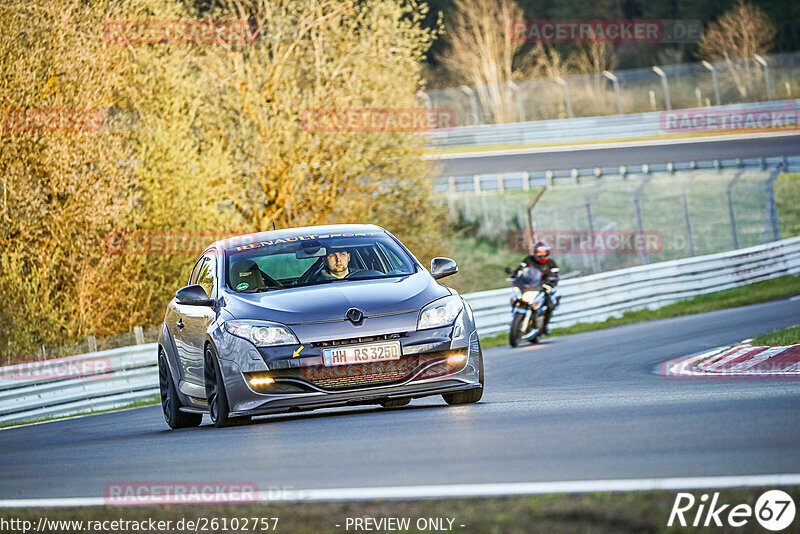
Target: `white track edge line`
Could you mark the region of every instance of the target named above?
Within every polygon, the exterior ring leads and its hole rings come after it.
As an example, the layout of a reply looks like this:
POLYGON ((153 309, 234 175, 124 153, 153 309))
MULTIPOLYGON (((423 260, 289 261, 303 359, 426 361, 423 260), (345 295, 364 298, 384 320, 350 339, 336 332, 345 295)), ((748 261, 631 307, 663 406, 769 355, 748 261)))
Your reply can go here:
MULTIPOLYGON (((433 499, 479 497, 497 497, 560 493, 692 490, 746 487, 763 487, 800 485, 800 473, 786 474, 659 478, 540 482, 469 484, 383 487, 315 489, 298 490, 282 489, 258 492, 256 502, 347 501, 366 501, 378 499, 433 499)), ((103 497, 76 497, 71 498, 19 499, 0 499, 0 508, 101 506, 107 504, 103 497)), ((218 501, 196 504, 248 504, 244 502, 218 501)))

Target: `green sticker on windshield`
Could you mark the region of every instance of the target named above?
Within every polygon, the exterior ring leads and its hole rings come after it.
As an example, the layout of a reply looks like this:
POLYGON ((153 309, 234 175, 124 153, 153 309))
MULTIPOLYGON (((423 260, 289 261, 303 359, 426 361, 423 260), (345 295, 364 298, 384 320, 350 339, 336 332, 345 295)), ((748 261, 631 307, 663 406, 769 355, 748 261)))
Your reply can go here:
POLYGON ((241 283, 236 286, 237 291, 238 290, 241 291, 247 289, 249 286, 249 284, 245 283, 241 283))

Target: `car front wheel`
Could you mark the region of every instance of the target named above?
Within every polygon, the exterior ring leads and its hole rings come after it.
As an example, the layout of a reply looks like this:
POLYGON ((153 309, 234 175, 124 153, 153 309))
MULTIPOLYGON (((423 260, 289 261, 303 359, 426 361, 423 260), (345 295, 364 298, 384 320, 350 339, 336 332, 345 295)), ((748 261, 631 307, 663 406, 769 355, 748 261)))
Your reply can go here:
POLYGON ((173 429, 199 426, 202 421, 202 414, 191 413, 187 413, 180 410, 181 406, 165 354, 160 348, 158 359, 159 381, 159 385, 162 409, 165 420, 169 427, 173 429))
POLYGON ((248 416, 238 417, 229 417, 230 410, 223 378, 220 369, 219 363, 213 348, 210 345, 205 348, 204 361, 205 388, 210 417, 214 425, 218 428, 240 425, 248 423, 252 419, 248 416))

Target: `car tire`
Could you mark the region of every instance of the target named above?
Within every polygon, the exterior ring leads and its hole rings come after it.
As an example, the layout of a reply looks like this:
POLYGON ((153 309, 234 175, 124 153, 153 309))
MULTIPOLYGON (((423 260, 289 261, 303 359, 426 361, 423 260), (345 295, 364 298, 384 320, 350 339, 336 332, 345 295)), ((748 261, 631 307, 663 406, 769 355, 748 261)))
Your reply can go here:
POLYGON ((484 375, 483 356, 481 350, 479 369, 479 382, 482 387, 469 390, 456 392, 447 394, 442 394, 443 398, 448 405, 459 405, 477 403, 482 397, 484 385, 484 375))
POLYGON ((162 411, 166 422, 171 429, 185 428, 199 426, 202 421, 202 414, 184 412, 180 410, 182 406, 178 397, 177 392, 166 357, 163 349, 159 349, 158 361, 159 377, 159 386, 161 399, 162 411))
POLYGON ((405 398, 401 399, 394 399, 383 401, 379 404, 384 408, 397 408, 402 407, 407 405, 411 402, 411 398, 405 398))
POLYGON ((232 417, 229 415, 230 409, 222 375, 217 357, 213 348, 207 344, 204 355, 204 369, 206 396, 208 404, 210 417, 215 427, 220 428, 235 426, 249 423, 251 416, 232 417))
POLYGON ((464 391, 460 391, 442 395, 443 398, 448 405, 460 405, 476 403, 481 399, 483 391, 483 387, 464 391))

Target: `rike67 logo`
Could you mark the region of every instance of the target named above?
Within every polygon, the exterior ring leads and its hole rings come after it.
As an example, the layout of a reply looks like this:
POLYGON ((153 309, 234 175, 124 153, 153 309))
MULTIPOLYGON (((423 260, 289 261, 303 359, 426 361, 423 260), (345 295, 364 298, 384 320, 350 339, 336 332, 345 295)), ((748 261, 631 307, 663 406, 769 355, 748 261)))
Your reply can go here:
POLYGON ((703 494, 698 500, 691 493, 678 493, 674 502, 667 525, 671 527, 676 523, 681 526, 704 527, 713 526, 722 527, 727 525, 734 527, 740 527, 745 525, 754 517, 759 524, 764 528, 771 531, 780 531, 786 529, 794 522, 796 511, 795 504, 791 496, 780 490, 768 490, 758 498, 754 507, 747 504, 738 504, 733 506, 729 503, 720 503, 720 494, 715 492, 709 503, 709 494, 703 494))

